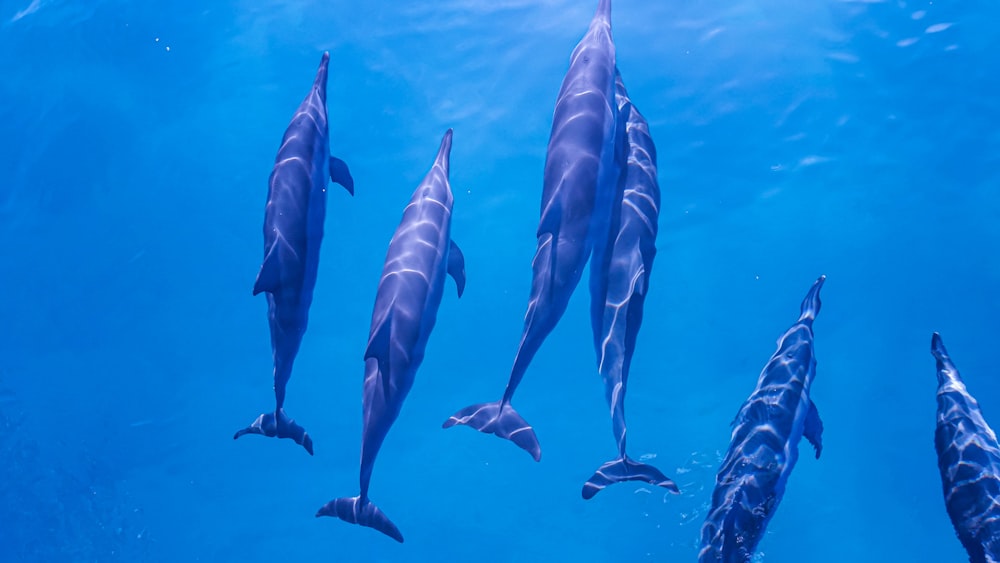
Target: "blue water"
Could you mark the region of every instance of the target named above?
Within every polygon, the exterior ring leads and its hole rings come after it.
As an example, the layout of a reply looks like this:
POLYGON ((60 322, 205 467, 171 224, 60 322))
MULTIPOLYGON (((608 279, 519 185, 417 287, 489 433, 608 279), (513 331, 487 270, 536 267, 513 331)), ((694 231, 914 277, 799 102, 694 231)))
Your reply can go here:
POLYGON ((939 330, 989 421, 1000 426, 1000 384, 995 340, 1000 276, 1000 89, 996 3, 977 0, 955 2, 615 1, 612 17, 620 70, 657 143, 663 199, 657 260, 628 390, 629 446, 678 480, 680 497, 634 484, 615 485, 586 503, 578 497, 583 482, 615 449, 592 349, 585 284, 535 360, 516 398, 517 409, 536 427, 545 455, 538 465, 511 444, 464 429, 440 430, 441 421, 461 406, 500 397, 517 344, 531 277, 543 164, 555 98, 574 46, 586 29, 596 1, 450 0, 439 2, 257 1, 143 3, 118 0, 3 0, 0 4, 0 225, 4 239, 0 287, 0 560, 14 561, 693 561, 717 466, 729 440, 729 424, 815 277, 828 276, 815 328, 818 371, 812 394, 825 422, 823 457, 802 456, 757 556, 763 562, 956 562, 966 559, 945 512, 933 443, 936 380, 929 335, 939 330), (465 252, 469 284, 461 301, 448 286, 418 379, 376 465, 371 495, 404 532, 406 544, 313 513, 330 498, 356 494, 363 350, 386 246, 410 194, 431 165, 440 135, 454 127, 451 180, 455 193, 453 236, 465 252), (268 175, 285 126, 308 89, 322 51, 331 51, 328 101, 333 152, 351 164, 357 196, 332 188, 312 317, 289 389, 288 411, 315 437, 315 458, 289 441, 230 437, 273 401, 265 302, 249 295, 262 255, 261 227, 268 175))

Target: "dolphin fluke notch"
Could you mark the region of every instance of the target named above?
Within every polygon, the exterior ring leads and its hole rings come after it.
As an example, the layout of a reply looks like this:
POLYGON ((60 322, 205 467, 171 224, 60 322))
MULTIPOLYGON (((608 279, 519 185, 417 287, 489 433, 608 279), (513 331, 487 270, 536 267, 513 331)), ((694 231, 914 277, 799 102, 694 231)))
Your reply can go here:
POLYGON ((675 482, 665 476, 656 468, 651 465, 636 462, 627 457, 610 461, 601 466, 597 471, 583 486, 582 495, 583 499, 590 499, 609 485, 627 481, 642 481, 649 484, 665 488, 676 494, 680 492, 675 482))
POLYGON ((327 516, 336 517, 346 522, 372 528, 402 543, 404 539, 397 527, 385 515, 376 505, 366 498, 356 497, 336 498, 327 503, 316 513, 315 517, 327 516))
POLYGON ((275 413, 263 413, 249 426, 236 432, 233 438, 234 440, 248 434, 256 434, 265 436, 292 439, 296 443, 303 446, 310 455, 314 454, 312 440, 304 428, 286 415, 282 408, 275 413))
POLYGON ((814 283, 805 297, 801 305, 801 312, 799 322, 810 321, 814 320, 821 308, 820 291, 826 278, 826 275, 821 275, 814 283))
POLYGON ((540 445, 532 428, 513 408, 510 404, 503 401, 486 403, 469 406, 453 415, 443 423, 442 428, 448 428, 458 425, 465 425, 484 433, 493 434, 501 438, 509 440, 529 453, 535 461, 540 461, 541 453, 540 445))

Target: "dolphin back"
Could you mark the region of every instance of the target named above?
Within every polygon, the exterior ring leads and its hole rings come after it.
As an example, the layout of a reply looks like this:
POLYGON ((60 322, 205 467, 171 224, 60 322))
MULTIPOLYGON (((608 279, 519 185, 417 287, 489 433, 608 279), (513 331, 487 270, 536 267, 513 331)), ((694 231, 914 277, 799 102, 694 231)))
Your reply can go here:
POLYGON ((939 385, 937 395, 938 407, 935 443, 946 508, 955 531, 973 563, 984 563, 1000 560, 1000 450, 995 433, 986 421, 976 400, 968 391, 939 334, 933 333, 931 351, 937 362, 937 374, 939 385))

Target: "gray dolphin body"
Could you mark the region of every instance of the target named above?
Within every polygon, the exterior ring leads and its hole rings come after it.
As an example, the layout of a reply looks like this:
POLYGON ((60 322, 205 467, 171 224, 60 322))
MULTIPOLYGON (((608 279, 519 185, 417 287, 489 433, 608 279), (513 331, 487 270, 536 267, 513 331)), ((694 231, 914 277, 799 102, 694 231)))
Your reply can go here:
POLYGON ((265 256, 253 289, 253 295, 266 292, 273 358, 273 372, 276 406, 274 412, 263 413, 248 427, 236 432, 234 439, 250 434, 292 439, 313 455, 312 440, 306 431, 287 416, 283 409, 288 381, 306 328, 315 284, 326 209, 326 190, 329 180, 341 184, 353 195, 354 183, 346 164, 329 154, 329 137, 326 106, 326 90, 329 54, 324 52, 311 90, 299 107, 287 128, 270 177, 264 224, 265 256))
POLYGON ((607 240, 602 250, 595 247, 590 279, 592 324, 599 371, 603 380, 618 449, 618 457, 604 464, 585 484, 582 491, 583 498, 588 499, 610 484, 631 480, 642 481, 678 492, 676 484, 651 465, 635 462, 626 453, 625 399, 631 362, 643 316, 643 308, 656 251, 660 194, 657 176, 656 150, 645 119, 631 101, 620 75, 616 71, 616 101, 621 120, 626 124, 620 177, 607 240))
POLYGON ((1000 563, 1000 446, 995 433, 987 423, 976 400, 968 391, 939 334, 934 333, 932 340, 932 353, 937 361, 938 390, 937 395, 938 408, 935 442, 947 511, 957 534, 968 554, 971 563, 1000 563))
POLYGON ((779 339, 778 348, 760 374, 756 388, 741 408, 734 420, 731 443, 717 476, 710 509, 702 529, 699 563, 749 563, 784 494, 788 479, 798 459, 798 444, 804 436, 814 447, 817 459, 821 452, 822 423, 811 395, 811 386, 815 377, 816 365, 813 344, 813 322, 821 307, 820 291, 826 276, 821 276, 813 285, 802 302, 800 318, 779 339))
POLYGON ((453 198, 448 179, 452 132, 449 128, 442 141, 434 165, 414 193, 389 246, 376 297, 365 360, 365 376, 363 390, 363 426, 360 471, 360 494, 356 497, 334 499, 321 508, 315 516, 335 516, 348 522, 374 528, 400 542, 404 540, 398 529, 367 496, 375 459, 413 384, 416 372, 423 359, 428 338, 434 326, 443 291, 445 278, 449 273, 456 281, 460 297, 465 287, 464 257, 450 237, 453 198))
POLYGON ((473 405, 459 411, 444 422, 443 427, 463 425, 510 440, 540 461, 541 449, 533 429, 511 406, 511 400, 532 359, 563 315, 596 242, 606 240, 611 207, 617 184, 616 141, 620 138, 617 106, 614 100, 615 47, 612 39, 610 19, 610 0, 601 0, 588 31, 575 48, 556 103, 545 165, 540 223, 537 232, 537 249, 533 261, 533 279, 523 332, 506 389, 500 401, 473 405))

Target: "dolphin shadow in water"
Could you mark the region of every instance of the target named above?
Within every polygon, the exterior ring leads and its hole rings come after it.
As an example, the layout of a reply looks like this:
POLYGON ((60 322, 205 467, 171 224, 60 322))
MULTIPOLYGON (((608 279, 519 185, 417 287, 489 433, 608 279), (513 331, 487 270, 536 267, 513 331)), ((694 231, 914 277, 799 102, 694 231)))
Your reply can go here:
POLYGON ((354 183, 346 163, 330 155, 326 100, 329 54, 324 52, 311 90, 299 107, 286 130, 270 177, 264 224, 265 256, 253 289, 253 294, 266 293, 273 359, 273 373, 276 404, 274 412, 263 413, 249 426, 235 433, 234 439, 250 434, 292 439, 313 455, 313 442, 305 429, 288 417, 283 408, 293 363, 305 332, 315 284, 326 209, 326 190, 329 179, 340 184, 353 195, 354 183))

